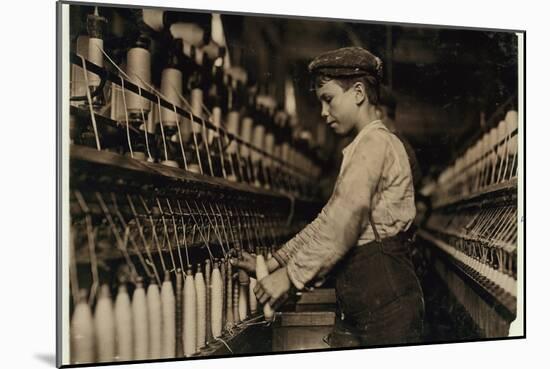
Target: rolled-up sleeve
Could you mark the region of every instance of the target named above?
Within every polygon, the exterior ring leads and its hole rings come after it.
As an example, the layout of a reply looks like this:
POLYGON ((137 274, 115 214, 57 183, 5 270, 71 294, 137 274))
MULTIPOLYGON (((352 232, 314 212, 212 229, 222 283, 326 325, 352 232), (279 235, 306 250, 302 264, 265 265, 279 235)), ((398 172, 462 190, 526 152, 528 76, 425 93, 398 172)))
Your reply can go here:
POLYGON ((371 206, 371 199, 376 190, 384 169, 384 162, 388 145, 385 139, 377 132, 373 132, 361 138, 341 172, 335 186, 332 196, 315 220, 284 245, 276 254, 278 262, 286 264, 289 277, 296 288, 303 289, 304 285, 316 277, 324 277, 336 263, 340 259, 355 245, 361 233, 368 225, 369 213, 371 206))

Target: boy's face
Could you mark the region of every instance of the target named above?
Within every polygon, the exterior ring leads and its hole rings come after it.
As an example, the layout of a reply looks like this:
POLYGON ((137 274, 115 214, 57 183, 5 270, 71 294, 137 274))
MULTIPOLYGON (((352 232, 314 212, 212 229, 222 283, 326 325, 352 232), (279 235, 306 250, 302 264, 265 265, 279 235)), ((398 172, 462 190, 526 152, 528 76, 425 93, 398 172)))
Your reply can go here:
POLYGON ((341 135, 346 135, 356 126, 357 106, 354 89, 350 88, 346 92, 335 80, 331 80, 316 89, 316 94, 322 105, 321 115, 329 126, 333 129, 336 134, 341 135))

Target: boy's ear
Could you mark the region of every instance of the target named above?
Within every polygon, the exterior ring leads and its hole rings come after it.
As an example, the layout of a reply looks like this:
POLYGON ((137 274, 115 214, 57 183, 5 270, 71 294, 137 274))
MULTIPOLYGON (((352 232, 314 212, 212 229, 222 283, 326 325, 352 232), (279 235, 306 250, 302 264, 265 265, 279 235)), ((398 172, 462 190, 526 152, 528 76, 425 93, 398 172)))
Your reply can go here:
POLYGON ((368 101, 368 97, 367 96, 365 87, 363 83, 359 82, 355 82, 353 86, 354 91, 355 95, 355 101, 357 105, 358 105, 362 104, 365 100, 368 101))

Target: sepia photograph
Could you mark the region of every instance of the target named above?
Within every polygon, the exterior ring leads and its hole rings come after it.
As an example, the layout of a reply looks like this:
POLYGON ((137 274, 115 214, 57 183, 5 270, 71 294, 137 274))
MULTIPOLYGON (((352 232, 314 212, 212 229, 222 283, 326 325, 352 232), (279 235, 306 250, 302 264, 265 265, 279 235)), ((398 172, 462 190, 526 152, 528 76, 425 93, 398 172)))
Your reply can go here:
POLYGON ((57 5, 58 203, 57 288, 57 367, 64 367, 313 352, 525 338, 524 132, 525 128, 525 30, 459 27, 163 7, 59 1, 57 5))

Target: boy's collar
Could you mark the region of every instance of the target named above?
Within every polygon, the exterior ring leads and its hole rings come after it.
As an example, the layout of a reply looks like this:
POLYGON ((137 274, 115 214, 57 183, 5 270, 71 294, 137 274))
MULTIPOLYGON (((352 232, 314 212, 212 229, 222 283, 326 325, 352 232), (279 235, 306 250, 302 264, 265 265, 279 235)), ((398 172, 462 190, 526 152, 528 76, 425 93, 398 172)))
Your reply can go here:
POLYGON ((382 120, 378 119, 372 121, 367 124, 357 133, 355 137, 347 146, 343 148, 342 153, 345 155, 349 150, 357 142, 371 130, 376 128, 380 128, 387 129, 382 120))

